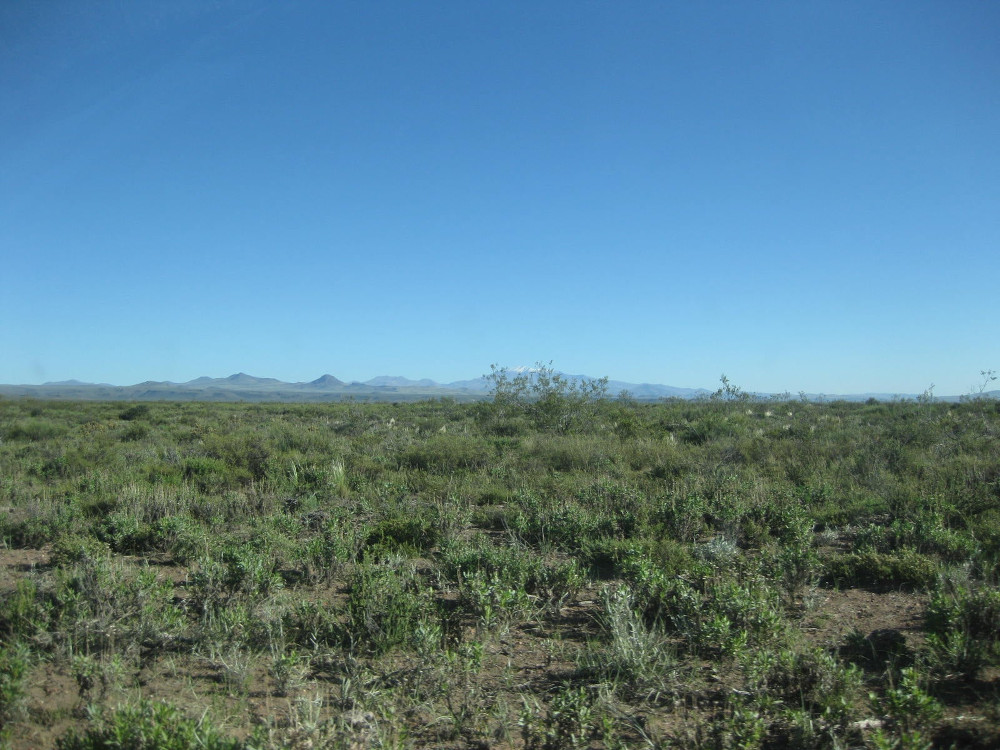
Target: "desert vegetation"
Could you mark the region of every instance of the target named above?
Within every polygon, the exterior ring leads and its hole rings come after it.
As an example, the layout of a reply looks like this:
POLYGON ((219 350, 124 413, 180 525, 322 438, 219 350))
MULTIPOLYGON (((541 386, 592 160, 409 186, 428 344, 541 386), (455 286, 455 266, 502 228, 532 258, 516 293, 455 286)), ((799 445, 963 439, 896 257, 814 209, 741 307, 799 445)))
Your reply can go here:
POLYGON ((602 380, 577 385, 544 368, 520 377, 495 369, 493 398, 482 402, 257 404, 57 402, 0 399, 0 717, 4 742, 15 748, 525 747, 867 748, 996 747, 1000 720, 1000 406, 996 401, 859 403, 752 399, 727 382, 711 400, 646 403, 607 397, 602 380))

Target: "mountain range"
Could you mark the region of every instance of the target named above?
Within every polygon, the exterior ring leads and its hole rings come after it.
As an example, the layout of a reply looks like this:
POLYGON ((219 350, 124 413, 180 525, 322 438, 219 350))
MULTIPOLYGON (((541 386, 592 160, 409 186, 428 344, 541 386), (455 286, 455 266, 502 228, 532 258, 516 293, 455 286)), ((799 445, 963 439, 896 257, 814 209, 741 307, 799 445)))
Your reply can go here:
MULTIPOLYGON (((187 382, 151 381, 125 386, 67 380, 36 385, 0 385, 0 396, 48 399, 119 400, 137 401, 170 400, 180 401, 311 402, 351 400, 366 401, 409 401, 445 397, 463 401, 480 400, 488 396, 491 385, 485 376, 441 384, 429 379, 415 380, 400 376, 379 376, 363 382, 345 382, 330 374, 325 374, 311 381, 290 383, 273 378, 259 377, 240 372, 223 378, 203 376, 187 382)), ((625 391, 635 400, 653 401, 665 398, 697 399, 709 396, 713 391, 703 388, 685 388, 656 384, 609 380, 608 394, 617 395, 625 391)), ((846 395, 800 394, 810 400, 887 400, 914 398, 912 394, 863 393, 846 395)), ((569 381, 590 380, 589 376, 564 375, 569 381)), ((1000 390, 981 395, 994 398, 1000 397, 1000 390)), ((960 397, 944 397, 938 400, 953 401, 960 397)), ((514 377, 522 369, 507 371, 514 377)), ((766 399, 771 394, 752 394, 766 399)))

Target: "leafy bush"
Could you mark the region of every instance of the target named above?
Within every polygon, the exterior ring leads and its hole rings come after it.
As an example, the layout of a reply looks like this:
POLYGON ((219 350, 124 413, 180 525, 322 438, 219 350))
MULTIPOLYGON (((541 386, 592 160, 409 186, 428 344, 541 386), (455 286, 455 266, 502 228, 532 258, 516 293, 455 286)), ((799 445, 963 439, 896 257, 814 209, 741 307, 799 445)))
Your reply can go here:
POLYGON ((665 575, 663 571, 641 563, 635 574, 635 600, 637 608, 650 626, 660 626, 681 636, 690 651, 708 655, 733 655, 749 645, 768 646, 781 639, 786 627, 777 593, 761 579, 751 577, 744 580, 726 578, 712 582, 701 589, 682 577, 665 575))
POLYGON ((889 526, 883 526, 871 524, 858 530, 854 540, 855 549, 859 551, 872 551, 883 554, 905 549, 912 549, 923 554, 939 556, 943 560, 951 562, 963 562, 974 556, 977 550, 977 545, 974 539, 955 530, 946 527, 942 516, 921 514, 915 520, 897 519, 889 526))
POLYGON ((497 571, 488 576, 480 569, 459 573, 459 603, 462 608, 473 616, 486 628, 506 627, 524 617, 531 610, 531 603, 526 590, 514 587, 503 581, 497 571))
POLYGON ((569 551, 577 550, 589 539, 615 536, 617 524, 615 519, 604 513, 587 508, 577 501, 565 501, 557 498, 545 497, 533 492, 522 492, 516 497, 517 510, 508 517, 509 530, 525 545, 550 546, 569 551))
POLYGON ((162 550, 161 537, 153 525, 147 523, 134 512, 123 510, 118 510, 110 514, 100 523, 97 534, 101 540, 107 542, 114 551, 124 554, 140 554, 162 550))
POLYGON ((57 533, 52 522, 44 519, 32 518, 17 521, 7 517, 0 517, 0 544, 16 549, 23 548, 39 548, 52 539, 57 533))
POLYGON ((247 432, 243 432, 225 436, 215 436, 205 442, 206 453, 209 457, 223 461, 233 472, 232 476, 245 483, 264 479, 268 474, 271 451, 260 435, 247 432))
POLYGON ((63 534, 53 544, 50 556, 50 563, 57 566, 65 566, 83 562, 109 558, 111 550, 107 543, 93 537, 80 534, 63 534))
MULTIPOLYGON (((297 546, 297 558, 300 566, 306 577, 312 580, 328 580, 345 564, 357 560, 365 543, 366 536, 370 537, 365 527, 346 519, 321 517, 325 521, 317 534, 297 546)), ((385 540, 381 536, 377 541, 381 543, 385 540)))
POLYGON ((575 380, 558 373, 549 364, 537 363, 535 367, 514 373, 507 368, 491 364, 491 373, 483 377, 489 382, 492 401, 488 408, 480 408, 480 418, 487 428, 497 434, 517 434, 510 429, 518 419, 527 419, 538 430, 563 434, 582 428, 598 414, 598 406, 607 396, 607 378, 592 380, 575 380))

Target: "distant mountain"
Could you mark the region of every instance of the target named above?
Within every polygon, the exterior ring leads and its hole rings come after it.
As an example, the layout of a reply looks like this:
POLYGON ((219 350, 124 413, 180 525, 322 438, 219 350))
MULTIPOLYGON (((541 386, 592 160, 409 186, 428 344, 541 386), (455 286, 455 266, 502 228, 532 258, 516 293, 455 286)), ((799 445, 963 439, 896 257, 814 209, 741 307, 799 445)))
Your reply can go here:
POLYGON ((242 385, 252 385, 273 384, 282 383, 278 380, 273 378, 258 378, 241 372, 229 376, 224 380, 230 383, 242 385))
MULTIPOLYGON (((492 383, 486 376, 442 384, 429 379, 414 380, 401 376, 378 376, 367 381, 346 383, 332 375, 325 374, 310 382, 288 383, 272 378, 257 377, 239 372, 224 378, 202 376, 184 383, 151 380, 129 386, 84 383, 78 380, 48 382, 42 385, 0 385, 0 396, 49 399, 115 400, 227 401, 264 402, 316 402, 345 400, 406 401, 446 397, 462 401, 487 399, 492 383)), ((686 388, 646 383, 639 384, 610 380, 607 385, 608 395, 615 397, 624 391, 637 400, 655 401, 664 398, 698 399, 710 396, 714 391, 702 388, 686 388)), ((911 394, 864 393, 847 395, 802 394, 809 401, 863 401, 873 398, 879 401, 887 401, 916 398, 911 394)), ((533 368, 517 368, 506 371, 509 378, 531 373, 533 368)), ((589 376, 559 374, 570 381, 593 380, 589 376)), ((1000 399, 1000 390, 978 395, 987 399, 1000 399)), ((944 402, 954 402, 968 397, 947 396, 934 399, 944 402)), ((771 394, 752 394, 761 399, 771 398, 771 394)))
POLYGON ((407 387, 411 386, 424 387, 436 387, 439 385, 434 381, 429 379, 413 380, 400 376, 379 376, 363 382, 366 385, 384 387, 407 387))
POLYGON ((480 377, 474 379, 455 381, 446 384, 447 387, 468 390, 472 392, 486 392, 490 387, 489 381, 484 377, 480 377))
MULTIPOLYGON (((610 396, 616 397, 623 391, 627 391, 633 398, 641 400, 654 400, 662 398, 678 398, 691 399, 711 395, 712 391, 702 388, 686 388, 646 383, 637 384, 614 380, 608 380, 607 389, 610 396)), ((472 392, 485 393, 492 389, 492 384, 486 376, 475 379, 450 382, 447 387, 467 389, 472 392)), ((535 368, 518 367, 508 369, 506 373, 508 377, 512 378, 531 373, 535 368)), ((581 382, 598 379, 585 375, 559 374, 571 381, 581 382)))
POLYGON ((663 398, 672 398, 693 399, 710 396, 713 391, 702 388, 687 388, 645 383, 633 384, 621 381, 608 381, 608 393, 613 396, 617 396, 626 391, 631 397, 640 400, 653 400, 663 398))
POLYGON ((329 388, 346 385, 345 383, 332 375, 328 374, 324 374, 324 375, 308 383, 308 385, 317 388, 329 388))

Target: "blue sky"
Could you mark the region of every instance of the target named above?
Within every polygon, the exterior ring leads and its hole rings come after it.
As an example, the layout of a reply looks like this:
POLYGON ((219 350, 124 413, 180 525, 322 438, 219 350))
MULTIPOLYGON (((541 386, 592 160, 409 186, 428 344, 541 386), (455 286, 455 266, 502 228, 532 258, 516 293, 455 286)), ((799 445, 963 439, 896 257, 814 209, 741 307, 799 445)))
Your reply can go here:
POLYGON ((73 378, 118 384, 245 372, 299 382, 328 372, 351 381, 388 373, 446 381, 480 375, 494 362, 512 366, 552 360, 559 370, 628 381, 715 388, 721 372, 748 391, 919 393, 934 382, 937 395, 967 393, 984 368, 1000 369, 1000 42, 1000 4, 985 2, 343 2, 137 2, 0 4, 0 383, 32 383, 73 378))

